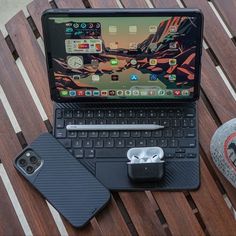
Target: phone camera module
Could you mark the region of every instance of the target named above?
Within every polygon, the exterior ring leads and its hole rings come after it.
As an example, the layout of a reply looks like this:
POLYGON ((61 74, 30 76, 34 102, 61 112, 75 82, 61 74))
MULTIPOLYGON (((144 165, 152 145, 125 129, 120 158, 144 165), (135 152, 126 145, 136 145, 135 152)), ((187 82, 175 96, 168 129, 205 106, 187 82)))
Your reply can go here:
POLYGON ((32 174, 34 172, 34 168, 31 166, 27 166, 26 171, 28 174, 32 174))
POLYGON ((36 164, 38 160, 35 156, 31 156, 30 159, 29 159, 32 164, 36 164))
POLYGON ((22 167, 26 166, 27 162, 25 159, 20 159, 19 161, 19 165, 22 167))

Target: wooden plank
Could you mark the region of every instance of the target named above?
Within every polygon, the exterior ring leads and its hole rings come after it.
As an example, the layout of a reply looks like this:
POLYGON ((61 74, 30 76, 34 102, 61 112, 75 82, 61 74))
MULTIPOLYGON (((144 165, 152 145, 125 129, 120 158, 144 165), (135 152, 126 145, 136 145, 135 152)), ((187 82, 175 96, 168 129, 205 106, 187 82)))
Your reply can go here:
POLYGON ((154 0, 152 1, 155 7, 156 6, 157 8, 161 7, 159 8, 179 8, 179 6, 176 0, 164 0, 166 1, 158 0, 154 0))
POLYGON ((120 192, 119 194, 128 212, 131 219, 134 224, 139 235, 153 235, 154 231, 158 235, 166 235, 166 234, 163 227, 160 222, 160 221, 147 196, 144 192, 135 192, 131 193, 127 192, 120 192))
POLYGON ((236 1, 234 0, 229 0, 225 1, 219 0, 211 0, 211 1, 219 12, 220 14, 231 31, 232 34, 235 38, 236 34, 236 24, 235 26, 236 18, 235 12, 236 8, 236 1))
POLYGON ((90 4, 92 8, 118 8, 119 6, 116 1, 117 0, 111 0, 107 1, 103 0, 88 0, 88 1, 90 4))
POLYGON ((66 0, 55 0, 55 2, 58 8, 84 8, 84 5, 82 0, 68 0, 70 1, 66 0))
POLYGON ((124 7, 127 8, 147 8, 148 6, 146 2, 147 1, 141 0, 137 0, 133 1, 129 0, 121 0, 121 3, 122 1, 124 7))
POLYGON ((48 1, 49 0, 35 0, 33 1, 27 5, 27 8, 38 30, 42 38, 43 34, 42 31, 41 16, 44 10, 45 11, 46 9, 50 9, 51 7, 48 1))
POLYGON ((31 130, 31 132, 27 132, 26 137, 28 139, 32 139, 38 136, 39 132, 43 132, 47 130, 43 122, 28 90, 25 85, 25 83, 17 67, 9 49, 1 32, 0 33, 0 49, 1 53, 0 62, 0 83, 5 92, 9 102, 11 105, 12 109, 15 114, 19 119, 19 124, 22 130, 31 130), (38 132, 34 132, 35 129, 38 132))
POLYGON ((212 10, 210 6, 206 0, 201 0, 197 1, 193 0, 183 0, 187 7, 192 8, 197 8, 201 9, 204 15, 204 35, 208 43, 214 52, 223 68, 235 88, 236 86, 236 66, 235 62, 236 54, 236 49, 234 44, 230 38, 229 38, 224 29, 220 23, 218 19, 212 10))
POLYGON ((16 214, 12 204, 10 200, 2 180, 0 177, 0 204, 1 208, 0 213, 0 223, 1 221, 0 228, 0 235, 7 235, 11 236, 18 235, 20 236, 25 234, 24 233, 18 218, 16 214))
POLYGON ((53 112, 52 103, 50 97, 48 82, 48 78, 46 70, 46 65, 45 58, 27 21, 22 11, 20 11, 6 24, 6 28, 10 36, 15 47, 22 62, 32 82, 42 104, 49 118, 52 122, 52 110, 53 112))
POLYGON ((201 188, 197 191, 191 192, 191 195, 199 210, 202 218, 210 235, 235 235, 236 229, 236 224, 233 215, 228 208, 224 200, 206 166, 204 162, 201 159, 201 188))
POLYGON ((56 226, 48 207, 46 203, 43 199, 34 188, 32 188, 28 182, 21 176, 17 172, 14 167, 12 163, 16 156, 22 149, 17 138, 4 109, 0 102, 0 136, 0 140, 1 160, 4 166, 21 205, 24 213, 32 231, 34 235, 58 235, 59 233, 56 226))

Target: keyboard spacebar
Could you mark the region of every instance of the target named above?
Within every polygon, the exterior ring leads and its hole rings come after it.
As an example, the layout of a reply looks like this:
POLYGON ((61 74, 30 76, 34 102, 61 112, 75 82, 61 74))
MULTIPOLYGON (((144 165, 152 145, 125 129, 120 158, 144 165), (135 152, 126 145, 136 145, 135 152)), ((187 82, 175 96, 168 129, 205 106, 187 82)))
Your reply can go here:
POLYGON ((95 154, 96 158, 127 158, 127 153, 128 149, 126 148, 103 148, 101 149, 97 149, 95 150, 95 154))

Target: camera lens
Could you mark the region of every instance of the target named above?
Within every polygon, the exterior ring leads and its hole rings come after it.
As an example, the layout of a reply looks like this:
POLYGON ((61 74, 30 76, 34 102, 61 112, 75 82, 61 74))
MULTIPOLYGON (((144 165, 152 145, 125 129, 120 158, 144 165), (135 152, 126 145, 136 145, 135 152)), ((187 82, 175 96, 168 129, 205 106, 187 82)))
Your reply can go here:
POLYGON ((24 167, 26 164, 26 160, 24 159, 20 159, 19 161, 19 165, 22 167, 24 167))
POLYGON ((32 174, 34 172, 34 168, 32 166, 28 166, 26 169, 26 170, 28 174, 32 174))
POLYGON ((33 164, 37 163, 37 158, 35 156, 31 156, 30 159, 29 159, 32 164, 33 164))

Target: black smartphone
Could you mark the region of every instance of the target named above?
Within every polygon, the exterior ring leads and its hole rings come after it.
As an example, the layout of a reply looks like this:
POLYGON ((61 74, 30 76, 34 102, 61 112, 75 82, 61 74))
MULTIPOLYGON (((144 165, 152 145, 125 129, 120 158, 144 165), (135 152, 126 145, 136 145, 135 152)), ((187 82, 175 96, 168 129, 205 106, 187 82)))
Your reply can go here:
POLYGON ((75 227, 82 227, 97 213, 107 204, 110 198, 110 192, 76 159, 49 133, 44 133, 23 150, 14 161, 15 168, 51 203, 58 212, 62 215, 75 227))

